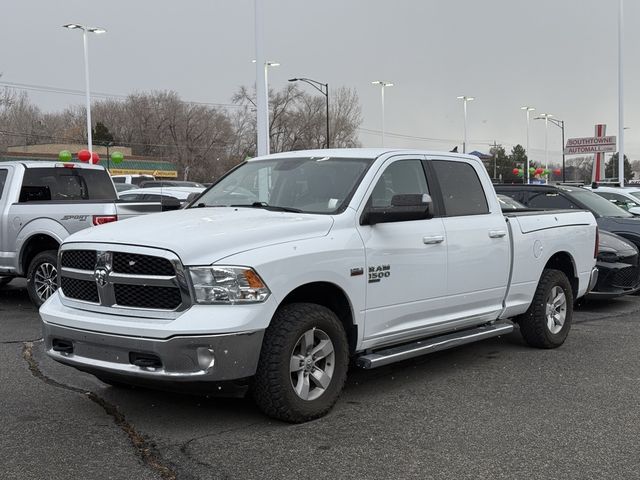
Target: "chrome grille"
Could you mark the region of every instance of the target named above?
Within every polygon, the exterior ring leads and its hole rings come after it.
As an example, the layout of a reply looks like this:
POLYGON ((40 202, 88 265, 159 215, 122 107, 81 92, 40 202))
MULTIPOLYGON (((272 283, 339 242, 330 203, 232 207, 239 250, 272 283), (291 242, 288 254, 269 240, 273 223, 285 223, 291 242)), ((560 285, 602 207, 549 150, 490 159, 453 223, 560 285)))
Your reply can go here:
POLYGON ((191 298, 183 267, 177 256, 171 252, 146 247, 126 246, 107 244, 102 245, 90 244, 71 244, 62 246, 60 253, 60 287, 62 301, 69 306, 100 312, 152 318, 174 318, 191 305, 191 298))

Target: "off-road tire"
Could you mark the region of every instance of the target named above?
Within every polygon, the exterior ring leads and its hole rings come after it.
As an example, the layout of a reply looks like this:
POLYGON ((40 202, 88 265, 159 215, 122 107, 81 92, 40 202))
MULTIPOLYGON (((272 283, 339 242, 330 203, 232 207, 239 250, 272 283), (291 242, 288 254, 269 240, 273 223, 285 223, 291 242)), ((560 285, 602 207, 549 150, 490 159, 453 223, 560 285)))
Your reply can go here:
POLYGON ((40 266, 46 263, 53 265, 57 269, 57 250, 49 250, 40 253, 35 256, 30 263, 27 272, 27 291, 32 301, 36 307, 40 307, 46 299, 41 298, 36 291, 35 280, 36 272, 40 266))
POLYGON ((520 316, 516 320, 520 327, 521 333, 525 341, 529 346, 548 349, 558 347, 563 344, 570 330, 573 310, 573 293, 571 285, 565 274, 561 271, 553 269, 545 269, 542 274, 531 304, 526 313, 520 316), (566 300, 566 309, 564 323, 559 332, 553 333, 548 325, 546 308, 549 295, 554 287, 558 287, 563 290, 566 300))
POLYGON ((334 312, 323 306, 310 303, 296 303, 282 306, 275 314, 265 334, 257 370, 252 387, 252 395, 258 407, 268 416, 291 423, 300 423, 324 416, 333 406, 343 389, 347 374, 349 359, 349 349, 344 327, 334 312), (303 400, 294 389, 290 364, 294 351, 303 334, 311 329, 318 329, 327 334, 333 345, 334 351, 334 368, 330 383, 319 397, 313 400, 303 400))

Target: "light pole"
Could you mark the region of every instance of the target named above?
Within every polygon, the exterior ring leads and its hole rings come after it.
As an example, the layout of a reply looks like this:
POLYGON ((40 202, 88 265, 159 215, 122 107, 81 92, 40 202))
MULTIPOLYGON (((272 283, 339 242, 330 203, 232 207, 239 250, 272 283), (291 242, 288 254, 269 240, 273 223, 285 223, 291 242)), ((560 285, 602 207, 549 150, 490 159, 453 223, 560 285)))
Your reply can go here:
POLYGON ((384 148, 385 132, 385 99, 384 92, 386 87, 391 87, 395 85, 391 82, 381 81, 373 81, 372 84, 375 85, 379 85, 381 88, 381 104, 382 108, 381 112, 382 120, 382 145, 384 148))
POLYGON ((459 96, 456 98, 463 101, 464 123, 464 128, 463 149, 463 153, 466 153, 467 137, 467 103, 471 101, 475 100, 475 97, 467 96, 459 96))
MULTIPOLYGON (((264 108, 257 108, 258 124, 258 156, 263 155, 268 155, 270 151, 269 110, 268 103, 268 68, 280 66, 280 63, 272 61, 264 61, 264 108)), ((256 60, 252 60, 253 63, 256 63, 256 60)), ((258 101, 258 106, 262 103, 258 101)), ((256 99, 259 100, 260 96, 256 99)))
POLYGON ((293 78, 288 80, 291 82, 301 81, 307 83, 313 87, 325 96, 326 102, 326 149, 330 148, 329 113, 329 102, 328 83, 323 83, 307 78, 293 78))
POLYGON ((562 133, 562 182, 565 183, 565 155, 564 151, 565 139, 565 125, 563 120, 556 119, 549 116, 547 119, 547 121, 560 128, 562 133))
POLYGON ((623 0, 619 0, 618 36, 618 111, 619 121, 618 125, 619 137, 618 160, 618 173, 620 185, 624 187, 624 118, 623 99, 624 95, 623 84, 623 28, 624 24, 623 19, 623 0))
MULTIPOLYGON (((90 88, 89 75, 88 44, 87 33, 93 33, 97 34, 106 33, 105 29, 97 27, 90 27, 78 24, 67 24, 62 26, 71 30, 78 29, 82 30, 83 34, 84 59, 85 75, 86 105, 87 135, 87 143, 89 152, 93 154, 92 145, 91 120, 90 88)), ((93 155, 88 162, 93 163, 93 155)))
POLYGON ((548 167, 548 126, 549 118, 553 117, 553 114, 543 113, 534 119, 537 120, 545 120, 545 169, 549 168, 548 167))
POLYGON ((528 185, 530 180, 529 171, 529 166, 530 144, 530 113, 536 109, 531 106, 523 106, 520 108, 526 112, 526 123, 527 127, 526 134, 526 163, 525 174, 526 182, 528 185))

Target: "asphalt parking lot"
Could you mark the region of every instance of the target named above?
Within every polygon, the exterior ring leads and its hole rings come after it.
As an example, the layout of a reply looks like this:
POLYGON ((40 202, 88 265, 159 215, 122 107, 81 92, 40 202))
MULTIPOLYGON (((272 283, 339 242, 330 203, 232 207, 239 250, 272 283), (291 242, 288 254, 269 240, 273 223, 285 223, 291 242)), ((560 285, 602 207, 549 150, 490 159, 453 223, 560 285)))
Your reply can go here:
POLYGON ((371 371, 351 370, 345 391, 335 408, 326 418, 300 425, 290 425, 267 419, 247 400, 203 398, 136 389, 130 390, 109 387, 89 375, 55 364, 43 355, 38 315, 28 300, 24 282, 16 281, 0 292, 0 478, 15 479, 67 478, 118 479, 285 479, 292 478, 549 479, 640 479, 640 366, 637 355, 640 344, 640 297, 627 297, 601 304, 579 306, 568 341, 560 349, 543 351, 526 347, 517 333, 371 371))

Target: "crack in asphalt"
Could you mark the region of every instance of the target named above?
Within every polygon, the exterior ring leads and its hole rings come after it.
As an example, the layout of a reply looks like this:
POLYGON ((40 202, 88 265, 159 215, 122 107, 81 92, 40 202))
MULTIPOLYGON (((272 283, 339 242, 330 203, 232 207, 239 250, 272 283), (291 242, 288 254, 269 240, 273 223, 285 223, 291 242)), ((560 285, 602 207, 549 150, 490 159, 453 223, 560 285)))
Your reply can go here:
POLYGON ((34 342, 29 341, 23 342, 23 349, 22 354, 33 376, 49 385, 76 393, 81 394, 101 407, 113 420, 116 425, 126 434, 139 457, 142 459, 143 463, 157 473, 165 480, 177 480, 177 473, 175 469, 162 459, 153 442, 150 442, 131 425, 117 407, 99 396, 94 392, 75 387, 61 383, 45 375, 40 369, 33 355, 33 348, 34 342))

